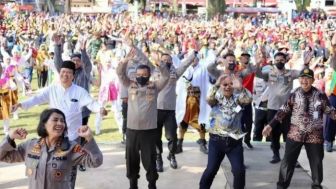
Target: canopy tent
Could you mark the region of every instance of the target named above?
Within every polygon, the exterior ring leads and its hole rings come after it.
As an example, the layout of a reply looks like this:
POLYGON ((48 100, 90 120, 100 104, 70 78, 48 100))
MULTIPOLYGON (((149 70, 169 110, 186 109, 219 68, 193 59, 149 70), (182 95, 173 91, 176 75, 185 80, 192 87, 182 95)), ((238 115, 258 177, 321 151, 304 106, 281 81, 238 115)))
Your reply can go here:
POLYGON ((258 4, 259 2, 262 6, 267 7, 277 6, 277 0, 227 0, 225 1, 226 5, 233 6, 233 5, 246 6, 251 6, 251 8, 254 4, 254 3, 258 4))
MULTIPOLYGON (((254 4, 254 0, 226 0, 225 3, 230 6, 234 5, 247 6, 253 6, 254 4)), ((178 5, 179 4, 183 4, 183 3, 192 5, 205 6, 206 6, 206 0, 177 0, 178 5)), ((255 0, 258 2, 267 7, 274 6, 278 5, 277 4, 277 0, 255 0)), ((173 2, 173 0, 154 0, 150 2, 152 2, 168 4, 172 4, 173 2)))
POLYGON ((278 8, 266 7, 257 8, 253 7, 238 7, 234 8, 232 7, 228 7, 225 11, 229 13, 256 13, 254 14, 259 13, 278 13, 281 11, 278 8))

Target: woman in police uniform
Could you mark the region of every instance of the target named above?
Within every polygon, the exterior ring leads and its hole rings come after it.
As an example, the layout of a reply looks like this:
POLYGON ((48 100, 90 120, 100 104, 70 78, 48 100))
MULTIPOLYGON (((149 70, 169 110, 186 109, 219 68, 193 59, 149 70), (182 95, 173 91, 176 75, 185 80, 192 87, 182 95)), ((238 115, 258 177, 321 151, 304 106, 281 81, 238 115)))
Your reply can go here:
POLYGON ((20 128, 12 130, 8 136, 0 143, 0 161, 11 163, 25 161, 26 168, 26 172, 29 182, 29 189, 42 189, 46 188, 51 189, 71 189, 71 174, 72 166, 80 164, 90 167, 97 167, 101 165, 103 161, 103 158, 102 154, 93 138, 92 133, 88 126, 83 126, 78 129, 79 136, 86 139, 86 144, 82 147, 75 142, 69 141, 66 136, 67 132, 67 127, 65 121, 65 115, 59 109, 48 109, 43 111, 40 117, 40 121, 38 125, 37 132, 40 137, 39 139, 31 139, 19 144, 17 148, 14 140, 16 139, 20 140, 25 139, 28 133, 25 129, 20 128))

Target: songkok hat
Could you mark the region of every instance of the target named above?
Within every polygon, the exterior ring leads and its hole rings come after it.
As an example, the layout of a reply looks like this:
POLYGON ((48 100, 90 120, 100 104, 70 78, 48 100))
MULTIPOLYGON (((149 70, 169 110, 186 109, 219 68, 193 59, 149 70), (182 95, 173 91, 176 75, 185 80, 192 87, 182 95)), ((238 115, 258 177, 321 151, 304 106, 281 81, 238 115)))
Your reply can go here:
POLYGON ((65 68, 73 70, 73 73, 75 73, 76 68, 75 67, 75 63, 71 61, 64 61, 61 66, 61 68, 65 68))

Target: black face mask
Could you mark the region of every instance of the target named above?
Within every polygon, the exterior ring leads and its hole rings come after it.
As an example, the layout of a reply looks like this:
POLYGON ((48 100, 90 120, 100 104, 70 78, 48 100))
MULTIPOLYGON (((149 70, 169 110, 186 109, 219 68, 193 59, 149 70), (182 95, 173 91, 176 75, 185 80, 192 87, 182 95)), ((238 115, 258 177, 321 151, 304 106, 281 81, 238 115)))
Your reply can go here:
POLYGON ((286 63, 280 62, 278 63, 276 63, 275 66, 280 70, 282 70, 284 68, 285 64, 286 63))
POLYGON ((136 79, 137 83, 138 83, 142 86, 147 85, 145 84, 149 81, 149 77, 145 77, 141 76, 140 77, 136 77, 136 79))
POLYGON ((171 63, 166 63, 166 65, 168 69, 169 71, 172 65, 171 63))
POLYGON ((229 63, 228 68, 229 70, 233 71, 234 70, 236 65, 234 64, 236 63, 229 63))

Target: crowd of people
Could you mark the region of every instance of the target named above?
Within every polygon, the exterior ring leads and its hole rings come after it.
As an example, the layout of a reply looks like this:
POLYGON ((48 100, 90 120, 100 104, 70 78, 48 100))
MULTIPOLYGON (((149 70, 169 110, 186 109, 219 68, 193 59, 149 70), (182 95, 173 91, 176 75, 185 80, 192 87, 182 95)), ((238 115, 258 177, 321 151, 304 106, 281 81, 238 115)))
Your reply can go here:
POLYGON ((9 15, 2 20, 0 26, 0 56, 1 68, 0 91, 1 114, 4 132, 8 137, 0 144, 0 160, 8 162, 26 161, 28 177, 37 176, 40 180, 30 180, 30 188, 44 188, 61 180, 69 182, 65 185, 56 185, 60 188, 74 188, 78 164, 83 172, 86 166, 97 167, 102 163, 102 156, 87 125, 92 112, 96 113, 95 134, 99 136, 103 117, 107 115, 106 104, 110 106, 125 144, 127 176, 131 189, 137 188, 141 160, 147 173, 148 188, 155 189, 159 171, 163 173, 162 142, 162 131, 164 127, 169 150, 168 161, 172 169, 178 169, 176 154, 183 152, 184 135, 190 126, 200 134, 198 142, 201 152, 208 155, 208 163, 200 181, 200 189, 210 188, 221 162, 226 155, 231 163, 235 189, 245 188, 244 143, 248 149, 253 149, 252 141, 270 140, 272 153, 270 163, 275 164, 281 161, 280 147, 281 135, 286 143, 286 149, 281 165, 277 188, 288 188, 301 147, 306 146, 312 171, 313 188, 322 188, 322 163, 325 143, 327 152, 332 152, 336 131, 336 35, 334 30, 335 20, 302 18, 290 24, 282 15, 269 15, 265 18, 251 16, 229 17, 207 21, 174 16, 164 17, 151 14, 144 14, 138 17, 128 14, 63 15, 52 17, 45 13, 24 14, 9 15), (46 103, 51 107, 42 113, 38 130, 39 140, 30 140, 16 147, 14 139, 24 139, 27 134, 26 129, 10 129, 10 119, 19 119, 18 107, 26 110, 34 105, 46 103), (65 165, 44 168, 53 172, 52 179, 45 179, 49 173, 42 174, 41 169, 48 162, 64 158, 71 166, 65 170, 61 169, 65 165), (32 77, 37 73, 38 91, 32 91, 32 77), (93 86, 100 88, 98 98, 94 99, 90 94, 93 86), (23 102, 18 96, 31 96, 23 102), (41 152, 55 158, 46 159, 41 152), (46 149, 55 148, 55 152, 46 149))

